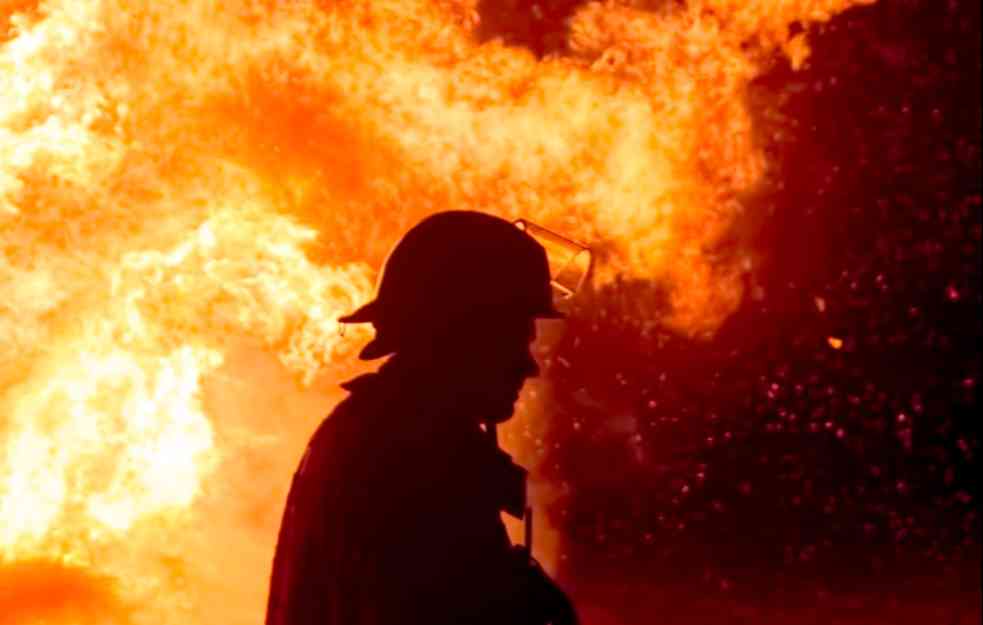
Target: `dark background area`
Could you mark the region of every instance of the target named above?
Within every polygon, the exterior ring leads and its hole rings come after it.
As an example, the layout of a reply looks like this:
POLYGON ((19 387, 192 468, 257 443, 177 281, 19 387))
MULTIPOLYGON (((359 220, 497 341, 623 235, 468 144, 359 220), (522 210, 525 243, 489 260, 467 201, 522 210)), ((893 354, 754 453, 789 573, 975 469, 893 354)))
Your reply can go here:
POLYGON ((872 6, 854 8, 814 31, 812 57, 800 72, 780 62, 751 87, 758 134, 776 168, 767 189, 749 201, 752 216, 744 226, 764 259, 748 276, 747 300, 710 342, 645 331, 628 303, 645 287, 627 284, 589 298, 569 323, 567 333, 547 369, 557 402, 539 459, 540 469, 562 494, 546 513, 564 537, 559 573, 593 623, 978 623, 980 619, 980 523, 978 489, 981 306, 980 3, 960 0, 884 0, 872 6))

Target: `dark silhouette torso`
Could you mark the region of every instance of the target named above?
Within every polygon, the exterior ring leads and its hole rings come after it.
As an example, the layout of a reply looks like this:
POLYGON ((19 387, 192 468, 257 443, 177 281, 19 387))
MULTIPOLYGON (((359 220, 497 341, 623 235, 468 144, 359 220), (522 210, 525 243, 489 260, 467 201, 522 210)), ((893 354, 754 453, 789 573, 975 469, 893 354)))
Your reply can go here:
POLYGON ((514 577, 515 558, 499 510, 522 506, 525 474, 478 428, 476 419, 448 413, 467 411, 468 407, 455 405, 448 392, 409 371, 386 365, 378 373, 358 378, 345 386, 351 393, 317 429, 296 472, 286 504, 274 564, 266 625, 468 625, 511 623, 508 585, 514 577))

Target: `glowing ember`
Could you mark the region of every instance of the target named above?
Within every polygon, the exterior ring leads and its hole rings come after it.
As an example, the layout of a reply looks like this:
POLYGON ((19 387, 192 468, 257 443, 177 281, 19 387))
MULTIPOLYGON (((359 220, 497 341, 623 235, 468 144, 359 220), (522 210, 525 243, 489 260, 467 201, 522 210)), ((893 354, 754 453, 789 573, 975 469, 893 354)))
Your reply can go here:
MULTIPOLYGON (((287 419, 283 405, 319 376, 331 382, 364 333, 339 335, 336 318, 369 296, 373 271, 394 239, 421 215, 452 206, 525 217, 580 240, 598 243, 600 285, 619 277, 656 281, 671 293, 666 324, 685 334, 710 334, 736 307, 741 295, 740 273, 754 251, 725 245, 748 194, 767 166, 754 143, 743 91, 772 52, 783 51, 798 65, 808 52, 802 35, 790 36, 789 24, 826 20, 855 0, 707 1, 646 11, 619 3, 587 3, 572 15, 565 54, 538 60, 526 49, 476 40, 480 16, 470 2, 242 2, 187 1, 55 0, 2 3, 0 25, 10 25, 0 53, 0 337, 6 349, 0 368, 0 562, 9 568, 33 560, 78 564, 99 574, 128 579, 123 596, 151 623, 258 622, 272 538, 288 473, 318 413, 287 419), (208 560, 231 553, 240 559, 224 565, 249 574, 236 582, 243 601, 209 601, 227 595, 228 571, 208 560), (252 393, 253 405, 234 404, 222 367, 252 393), (207 535, 197 505, 210 510, 234 507, 207 535), (208 380, 225 395, 207 397, 208 380), (259 488, 255 479, 269 474, 274 482, 259 488)), ((331 401, 306 395, 318 411, 327 411, 331 401)))

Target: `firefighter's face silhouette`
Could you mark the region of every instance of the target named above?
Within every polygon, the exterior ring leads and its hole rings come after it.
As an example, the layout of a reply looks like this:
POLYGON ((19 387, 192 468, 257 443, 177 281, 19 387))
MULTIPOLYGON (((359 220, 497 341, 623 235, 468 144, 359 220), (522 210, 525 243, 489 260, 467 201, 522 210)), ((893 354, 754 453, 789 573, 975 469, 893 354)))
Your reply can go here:
POLYGON ((474 340, 463 346, 456 378, 459 392, 466 396, 466 401, 480 411, 474 416, 482 421, 498 423, 508 420, 512 414, 515 403, 526 380, 539 375, 539 368, 531 351, 531 346, 536 337, 535 318, 520 316, 515 318, 494 320, 485 330, 479 330, 474 333, 474 340))

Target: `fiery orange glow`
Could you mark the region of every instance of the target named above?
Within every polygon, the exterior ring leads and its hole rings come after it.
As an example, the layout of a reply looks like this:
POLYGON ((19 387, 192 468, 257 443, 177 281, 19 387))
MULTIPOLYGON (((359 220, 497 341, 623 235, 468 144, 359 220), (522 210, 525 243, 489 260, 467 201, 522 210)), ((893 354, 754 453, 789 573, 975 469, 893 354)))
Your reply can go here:
POLYGON ((589 2, 571 16, 566 53, 538 60, 529 50, 475 37, 480 18, 476 3, 420 0, 353 2, 49 0, 0 2, 0 152, 0 415, 0 576, 23 591, 3 591, 0 613, 21 622, 259 623, 269 560, 284 490, 305 438, 338 396, 324 389, 349 372, 348 358, 366 337, 363 329, 340 334, 336 318, 370 296, 375 270, 398 235, 424 214, 453 207, 524 217, 597 247, 599 286, 618 277, 658 281, 671 293, 667 325, 687 335, 711 334, 741 300, 740 274, 756 252, 719 250, 767 166, 754 141, 744 90, 769 58, 782 52, 797 66, 809 53, 803 34, 790 36, 790 24, 823 21, 859 0, 694 0, 682 3, 589 2), (31 604, 33 577, 14 575, 25 565, 49 574, 64 598, 97 608, 51 612, 31 604), (105 608, 117 597, 129 610, 105 608))

